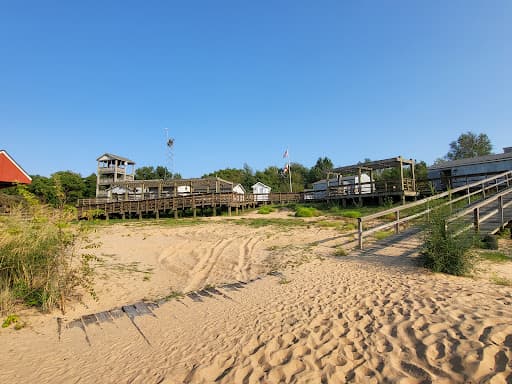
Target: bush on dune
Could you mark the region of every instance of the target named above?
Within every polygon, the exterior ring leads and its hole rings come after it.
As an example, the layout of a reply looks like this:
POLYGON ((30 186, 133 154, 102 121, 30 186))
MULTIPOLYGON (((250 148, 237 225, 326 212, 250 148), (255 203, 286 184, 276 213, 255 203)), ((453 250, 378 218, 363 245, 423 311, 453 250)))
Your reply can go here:
POLYGON ((468 274, 473 269, 473 259, 468 252, 474 243, 473 237, 468 233, 457 234, 458 228, 447 228, 446 221, 451 214, 447 209, 437 208, 431 214, 425 226, 422 254, 424 266, 434 272, 440 272, 459 276, 468 274))
POLYGON ((21 303, 47 311, 58 307, 64 311, 66 301, 80 286, 94 295, 92 288, 93 271, 91 266, 94 257, 90 255, 76 256, 75 247, 77 241, 81 234, 80 230, 70 226, 72 213, 62 210, 47 209, 39 205, 27 195, 30 206, 30 213, 25 210, 20 214, 2 218, 0 225, 0 312, 4 312, 10 309, 17 303, 21 303))
POLYGON ((321 215, 320 210, 319 212, 316 208, 297 206, 296 209, 295 216, 298 217, 316 217, 321 215))

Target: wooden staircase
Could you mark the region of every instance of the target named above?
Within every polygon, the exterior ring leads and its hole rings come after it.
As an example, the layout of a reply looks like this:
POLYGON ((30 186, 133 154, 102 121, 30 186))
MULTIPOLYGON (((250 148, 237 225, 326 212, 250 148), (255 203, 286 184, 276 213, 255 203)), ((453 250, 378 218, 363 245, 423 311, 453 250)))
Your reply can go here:
POLYGON ((419 219, 429 214, 435 209, 442 207, 448 207, 452 213, 445 225, 450 226, 456 226, 459 233, 472 229, 481 234, 494 234, 512 222, 512 171, 508 171, 474 183, 469 184, 411 203, 396 207, 374 214, 358 218, 358 236, 359 248, 363 249, 365 237, 379 231, 394 229, 395 233, 398 233, 410 224, 417 224, 419 219), (390 221, 388 217, 395 217, 390 221))

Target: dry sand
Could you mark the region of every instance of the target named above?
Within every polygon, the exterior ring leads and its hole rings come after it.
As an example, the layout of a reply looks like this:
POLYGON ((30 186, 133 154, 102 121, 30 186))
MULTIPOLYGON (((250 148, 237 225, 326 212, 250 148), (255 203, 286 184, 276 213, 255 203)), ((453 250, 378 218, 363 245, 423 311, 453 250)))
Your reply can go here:
POLYGON ((431 274, 416 266, 418 240, 413 235, 394 238, 362 253, 353 251, 346 257, 333 257, 335 247, 352 245, 353 234, 341 235, 336 229, 314 225, 290 228, 268 227, 257 228, 217 219, 198 225, 180 227, 117 225, 90 236, 99 247, 86 249, 101 257, 105 265, 99 269, 103 277, 96 283, 100 301, 85 299, 85 305, 73 305, 62 319, 60 330, 56 319, 61 314, 25 316, 31 325, 19 331, 1 329, 0 383, 345 383, 396 383, 512 383, 512 288, 495 285, 488 281, 431 274), (126 316, 81 328, 68 326, 80 316, 134 303, 142 299, 157 299, 174 292, 200 290, 206 286, 217 286, 216 290, 163 302, 148 315, 135 317, 132 321, 126 316), (248 283, 228 286, 223 284, 238 280, 248 283), (265 274, 270 270, 279 271, 271 275, 265 274))

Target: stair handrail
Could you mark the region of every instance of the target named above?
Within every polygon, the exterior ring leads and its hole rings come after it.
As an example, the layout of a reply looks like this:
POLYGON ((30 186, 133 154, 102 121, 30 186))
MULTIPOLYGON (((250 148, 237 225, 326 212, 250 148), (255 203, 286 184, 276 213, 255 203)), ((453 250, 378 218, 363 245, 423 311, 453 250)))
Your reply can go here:
POLYGON ((399 233, 399 225, 427 214, 433 210, 429 207, 418 213, 408 216, 404 218, 400 218, 400 212, 404 210, 408 209, 435 201, 445 197, 451 198, 448 202, 441 204, 441 206, 449 205, 472 196, 481 192, 485 193, 486 189, 497 188, 503 184, 507 183, 507 188, 511 187, 512 179, 512 170, 510 170, 479 181, 468 184, 413 202, 358 218, 358 238, 359 248, 363 250, 363 243, 364 235, 369 234, 384 229, 395 227, 395 233, 399 233), (364 229, 364 222, 382 217, 395 213, 395 220, 391 222, 382 224, 370 229, 364 229), (452 195, 461 191, 468 191, 468 193, 451 200, 452 195), (470 189, 481 186, 480 190, 470 192, 470 189), (497 182, 492 185, 485 185, 495 180, 497 182), (498 179, 502 179, 498 184, 498 179))

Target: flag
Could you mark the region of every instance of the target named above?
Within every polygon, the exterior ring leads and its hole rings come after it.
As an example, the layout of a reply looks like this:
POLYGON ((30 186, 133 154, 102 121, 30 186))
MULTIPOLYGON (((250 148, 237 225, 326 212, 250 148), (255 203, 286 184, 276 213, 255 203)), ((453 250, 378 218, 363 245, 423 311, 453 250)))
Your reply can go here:
POLYGON ((287 158, 288 156, 288 149, 286 149, 283 155, 283 158, 287 158))

